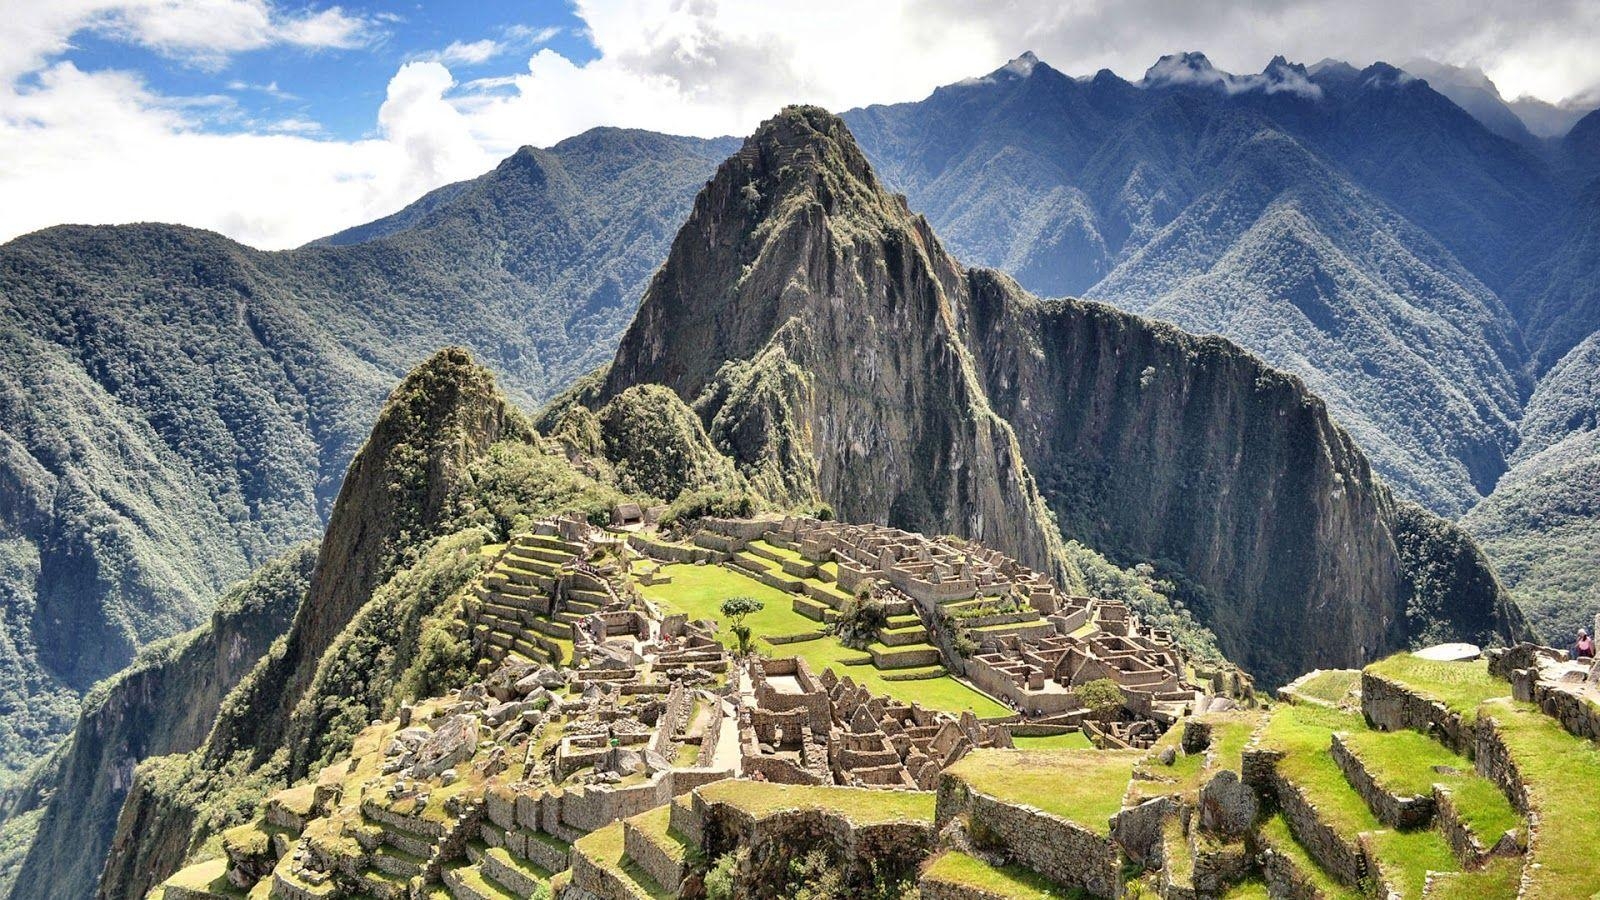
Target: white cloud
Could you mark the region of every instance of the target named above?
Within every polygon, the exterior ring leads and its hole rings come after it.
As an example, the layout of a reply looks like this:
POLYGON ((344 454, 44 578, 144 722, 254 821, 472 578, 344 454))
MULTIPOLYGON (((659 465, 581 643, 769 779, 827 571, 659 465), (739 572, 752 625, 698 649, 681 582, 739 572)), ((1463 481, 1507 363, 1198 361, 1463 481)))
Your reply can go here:
POLYGON ((418 54, 415 60, 437 62, 447 65, 480 65, 505 54, 521 50, 530 50, 546 43, 562 32, 559 27, 534 28, 522 25, 514 25, 502 29, 500 39, 486 38, 469 42, 453 41, 442 50, 418 54))
MULTIPOLYGON (((935 86, 986 73, 1027 48, 1068 74, 1089 74, 1104 66, 1134 80, 1161 55, 1201 49, 1225 71, 1258 72, 1276 54, 1298 62, 1338 57, 1359 64, 1424 57, 1485 69, 1508 97, 1531 93, 1555 102, 1600 81, 1600 5, 1582 0, 1457 2, 1449 0, 1085 0, 1075 2, 960 0, 821 0, 785 5, 714 0, 572 0, 598 56, 580 63, 544 46, 556 32, 520 25, 400 65, 375 116, 377 136, 357 141, 323 140, 303 112, 247 125, 251 134, 207 134, 204 125, 242 114, 217 99, 156 97, 136 76, 112 72, 85 73, 59 60, 76 32, 93 28, 202 65, 260 46, 346 47, 367 42, 384 17, 280 7, 266 0, 57 0, 27 4, 0 23, 0 238, 61 221, 171 220, 211 228, 261 246, 287 246, 391 212, 430 188, 480 173, 522 143, 545 145, 601 124, 705 135, 746 133, 785 103, 814 102, 833 109, 922 98, 935 86), (459 84, 449 68, 472 66, 477 77, 459 84)), ((1310 90, 1290 68, 1220 79, 1224 89, 1310 90)))
POLYGON ((230 54, 277 45, 347 49, 363 46, 374 36, 375 23, 365 17, 349 14, 336 6, 316 11, 285 12, 266 0, 47 0, 9 3, 0 32, 0 75, 6 84, 69 49, 73 35, 86 31, 106 35, 179 59, 207 66, 222 63, 230 54))

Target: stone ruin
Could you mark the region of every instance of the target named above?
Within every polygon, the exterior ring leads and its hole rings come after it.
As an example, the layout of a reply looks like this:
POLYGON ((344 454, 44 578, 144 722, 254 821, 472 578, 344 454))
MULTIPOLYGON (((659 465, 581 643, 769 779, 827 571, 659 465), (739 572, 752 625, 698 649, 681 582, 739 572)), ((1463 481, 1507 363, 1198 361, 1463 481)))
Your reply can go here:
MULTIPOLYGON (((1064 594, 1050 579, 995 550, 953 538, 934 538, 881 525, 860 525, 789 517, 751 520, 708 519, 693 540, 700 549, 738 569, 737 553, 756 539, 799 552, 800 562, 783 562, 787 574, 832 563, 836 568, 837 587, 845 594, 868 592, 883 599, 890 614, 915 611, 946 667, 1034 723, 1086 729, 1102 747, 1144 747, 1189 712, 1224 709, 1239 701, 1253 702, 1253 686, 1248 676, 1229 666, 1207 668, 1188 661, 1167 632, 1144 626, 1122 601, 1064 594), (1121 689, 1126 711, 1136 722, 1097 723, 1075 691, 1080 685, 1107 678, 1121 689)), ((804 588, 795 610, 804 613, 819 600, 835 605, 824 621, 837 617, 839 597, 770 573, 753 575, 780 589, 804 588)))
POLYGON ((745 664, 746 686, 738 715, 742 776, 786 784, 813 784, 934 790, 940 772, 975 747, 1011 747, 1010 731, 1005 725, 980 722, 970 711, 958 717, 875 695, 846 676, 837 678, 830 668, 816 677, 802 658, 756 659, 745 664))

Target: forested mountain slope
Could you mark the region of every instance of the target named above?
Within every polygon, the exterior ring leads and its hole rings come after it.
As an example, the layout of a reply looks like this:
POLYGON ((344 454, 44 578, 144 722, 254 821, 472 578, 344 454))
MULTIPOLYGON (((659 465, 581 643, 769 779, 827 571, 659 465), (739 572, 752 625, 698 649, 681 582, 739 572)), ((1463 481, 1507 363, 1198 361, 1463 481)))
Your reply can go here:
POLYGON ((1028 54, 989 75, 940 88, 924 101, 852 111, 843 115, 891 186, 904 191, 964 259, 1004 269, 1035 293, 1098 298, 1199 331, 1221 333, 1308 381, 1403 494, 1447 514, 1460 513, 1491 488, 1513 446, 1520 401, 1529 391, 1522 331, 1504 296, 1563 197, 1546 164, 1525 148, 1499 137, 1421 81, 1381 63, 1361 71, 1336 63, 1309 70, 1278 59, 1259 75, 1236 76, 1216 70, 1199 53, 1163 58, 1137 83, 1103 71, 1090 78, 1069 78, 1028 54))
POLYGON ((296 250, 266 254, 206 232, 174 226, 60 227, 28 235, 0 247, 0 632, 0 771, 15 771, 57 741, 72 721, 75 696, 128 662, 138 647, 202 622, 221 589, 294 542, 318 535, 353 451, 383 396, 405 370, 444 343, 474 347, 502 373, 512 397, 536 403, 606 357, 694 191, 732 144, 600 128, 546 150, 524 148, 483 177, 441 190, 387 220, 296 250))
POLYGON ((1509 637, 1523 625, 1474 545, 1448 523, 1398 507, 1355 444, 1304 386, 1222 339, 1204 339, 1095 304, 1038 301, 995 272, 960 267, 924 220, 886 192, 841 120, 814 108, 791 108, 763 125, 702 192, 602 381, 581 399, 593 405, 641 384, 663 384, 694 405, 712 438, 754 478, 773 470, 802 473, 792 484, 800 499, 824 499, 846 518, 974 537, 1040 567, 1049 565, 1061 533, 1107 553, 1117 563, 1155 562, 1184 584, 1198 619, 1217 633, 1222 650, 1269 682, 1305 668, 1344 664, 1420 639, 1509 637), (1335 634, 1316 625, 1332 618, 1344 624, 1335 634), (1286 639, 1316 629, 1317 642, 1286 639))

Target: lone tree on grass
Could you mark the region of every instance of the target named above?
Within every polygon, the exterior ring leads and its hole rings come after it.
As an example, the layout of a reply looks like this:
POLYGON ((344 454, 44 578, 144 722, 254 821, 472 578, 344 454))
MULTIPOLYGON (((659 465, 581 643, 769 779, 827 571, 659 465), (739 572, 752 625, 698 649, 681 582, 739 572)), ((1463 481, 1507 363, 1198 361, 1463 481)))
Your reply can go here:
POLYGON ((751 630, 745 621, 746 616, 764 609, 764 603, 754 598, 743 596, 736 596, 724 599, 720 608, 721 614, 732 622, 730 627, 738 642, 738 651, 741 656, 750 653, 751 630))
POLYGON ((1109 678, 1100 678, 1081 685, 1076 689, 1077 697, 1098 719, 1103 721, 1114 717, 1123 705, 1124 696, 1118 684, 1109 678))

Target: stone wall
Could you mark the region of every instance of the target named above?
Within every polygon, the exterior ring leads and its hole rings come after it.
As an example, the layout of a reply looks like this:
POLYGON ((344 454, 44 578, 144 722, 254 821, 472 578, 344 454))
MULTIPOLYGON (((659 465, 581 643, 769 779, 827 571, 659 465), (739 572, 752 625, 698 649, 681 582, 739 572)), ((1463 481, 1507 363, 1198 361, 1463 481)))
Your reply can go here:
POLYGON ((1434 736, 1457 753, 1470 756, 1473 752, 1474 738, 1471 727, 1464 723, 1462 717, 1448 709, 1445 705, 1422 696, 1402 685, 1369 672, 1362 672, 1362 708, 1367 721, 1376 727, 1385 730, 1411 729, 1434 736))
POLYGON ((624 822, 624 844, 627 857, 644 869, 658 885, 675 894, 679 893, 679 888, 687 872, 686 861, 672 856, 646 833, 630 822, 624 822))
POLYGON ((1303 846, 1312 858, 1337 879, 1346 885, 1357 885, 1368 871, 1367 860, 1359 845, 1345 840, 1335 829, 1319 818, 1315 808, 1291 782, 1281 777, 1275 777, 1275 791, 1279 808, 1296 840, 1303 846))
POLYGON ((931 823, 911 821, 856 825, 832 810, 814 808, 781 810, 758 818, 737 807, 724 803, 710 803, 699 793, 692 795, 693 816, 674 812, 674 822, 696 820, 700 830, 694 835, 708 860, 739 848, 747 848, 746 869, 738 875, 752 883, 766 881, 773 883, 787 871, 787 861, 821 846, 833 849, 848 882, 865 888, 861 880, 871 875, 868 862, 883 876, 911 878, 933 849, 937 838, 931 823))
POLYGON ((1017 863, 1063 885, 1082 888, 1098 896, 1113 897, 1119 894, 1120 852, 1109 836, 1103 836, 1056 816, 1031 807, 1007 803, 981 793, 959 779, 947 774, 941 777, 936 804, 936 825, 941 829, 954 817, 966 815, 970 835, 982 846, 1004 849, 1017 863))
POLYGON ((1397 795, 1383 789, 1356 754, 1335 734, 1332 738, 1330 754, 1345 775, 1348 782, 1363 799, 1379 820, 1394 828, 1407 829, 1425 826, 1433 817, 1435 806, 1434 796, 1397 795))
POLYGON ((1514 831, 1499 835, 1480 835, 1472 831, 1462 819, 1450 791, 1441 785, 1435 785, 1433 794, 1439 828, 1457 858, 1465 868, 1475 869, 1482 865, 1490 855, 1516 855, 1522 852, 1520 832, 1514 831))

